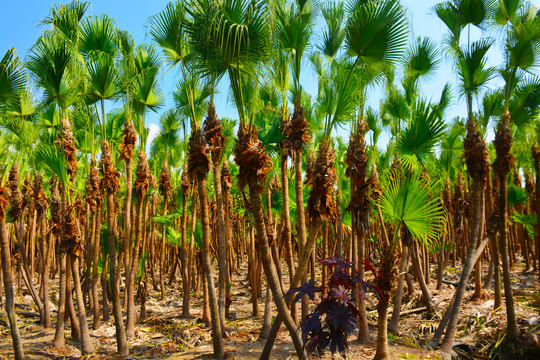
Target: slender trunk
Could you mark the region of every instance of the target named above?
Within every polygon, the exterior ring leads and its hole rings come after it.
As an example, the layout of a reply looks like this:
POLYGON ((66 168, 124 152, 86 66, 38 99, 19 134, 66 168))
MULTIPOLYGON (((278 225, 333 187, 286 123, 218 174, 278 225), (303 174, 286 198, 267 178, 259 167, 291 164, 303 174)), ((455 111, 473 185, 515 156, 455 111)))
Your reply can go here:
POLYGON ((9 243, 9 239, 6 227, 4 211, 1 209, 0 218, 0 254, 3 280, 5 296, 5 308, 10 325, 10 329, 15 357, 16 360, 24 360, 25 358, 22 342, 17 324, 16 315, 14 307, 14 303, 13 280, 11 262, 11 253, 9 243))
MULTIPOLYGON (((190 318, 190 290, 191 286, 188 255, 189 250, 187 243, 187 215, 188 217, 187 208, 187 199, 188 193, 184 190, 182 200, 182 212, 181 225, 182 243, 181 252, 182 278, 183 294, 182 317, 186 318, 190 318)), ((192 202, 193 206, 192 211, 196 211, 195 210, 194 202, 192 202)))
POLYGON ((377 306, 378 317, 377 326, 377 338, 376 353, 374 359, 377 360, 385 360, 390 359, 388 344, 388 337, 387 320, 389 300, 389 296, 381 297, 377 306))
MULTIPOLYGON (((320 217, 316 217, 311 220, 308 238, 303 252, 299 255, 297 271, 289 287, 291 289, 298 287, 305 275, 311 255, 312 250, 315 245, 319 230, 322 221, 320 217)), ((283 321, 280 313, 279 312, 273 324, 260 357, 260 360, 265 360, 269 359, 281 325, 283 321)), ((286 299, 288 308, 293 303, 294 297, 290 295, 286 299)))
POLYGON ((398 330, 400 313, 401 309, 401 304, 403 297, 404 285, 405 281, 404 280, 405 274, 408 270, 409 257, 408 253, 409 247, 408 245, 402 244, 401 260, 400 262, 398 284, 397 290, 395 294, 394 300, 393 311, 387 330, 392 334, 397 334, 398 330))
MULTIPOLYGON (((295 273, 294 260, 294 252, 293 252, 291 235, 292 231, 290 215, 289 192, 289 181, 287 173, 287 161, 288 157, 286 155, 282 155, 281 160, 281 182, 283 198, 283 230, 282 235, 286 253, 286 259, 289 272, 289 278, 292 282, 295 273)), ((298 324, 297 307, 294 303, 291 306, 291 314, 296 324, 298 324)))
MULTIPOLYGON (((302 168, 302 149, 295 149, 295 189, 297 209, 297 224, 298 246, 299 253, 302 252, 306 242, 306 230, 305 215, 303 193, 302 168)), ((306 317, 309 311, 308 306, 308 297, 307 295, 302 298, 301 307, 302 311, 301 315, 302 319, 306 317)), ((303 283, 307 282, 307 272, 302 280, 303 283)))
POLYGON ((41 245, 43 261, 42 268, 43 299, 44 311, 44 329, 52 329, 52 322, 50 314, 49 285, 49 271, 50 249, 50 245, 52 235, 51 233, 47 234, 46 217, 42 215, 40 216, 41 226, 41 234, 42 240, 41 245))
POLYGON ((109 189, 107 189, 107 210, 108 232, 109 265, 110 280, 109 285, 111 290, 113 306, 113 313, 115 321, 117 346, 118 354, 121 356, 125 356, 129 355, 129 352, 126 335, 124 324, 122 317, 122 309, 119 294, 119 288, 117 278, 117 271, 116 262, 117 258, 116 254, 115 233, 115 224, 114 193, 109 189))
POLYGON ((223 336, 226 336, 225 317, 225 308, 226 282, 227 260, 226 227, 225 226, 224 209, 221 178, 221 171, 219 161, 219 157, 213 154, 212 155, 212 159, 214 178, 214 187, 217 205, 218 231, 218 258, 219 262, 218 267, 219 271, 218 284, 218 306, 220 325, 223 336))
MULTIPOLYGON (((131 218, 132 188, 133 174, 132 176, 133 166, 133 157, 125 157, 126 181, 126 193, 124 205, 124 234, 123 249, 125 272, 126 279, 130 277, 130 265, 132 261, 131 254, 131 232, 132 224, 131 218)), ((124 298, 125 303, 129 300, 129 296, 124 298)), ((126 293, 128 290, 128 286, 126 283, 126 293)), ((125 306, 129 306, 129 304, 125 304, 125 306)))
POLYGON ((53 346, 59 348, 65 348, 65 330, 64 326, 66 295, 66 254, 58 254, 57 258, 60 264, 59 265, 60 270, 59 277, 59 296, 57 314, 57 318, 55 332, 55 336, 53 342, 53 346))
POLYGON ((291 337, 295 346, 298 358, 305 360, 306 356, 300 336, 286 304, 277 277, 276 270, 273 264, 266 231, 266 227, 264 221, 264 217, 260 195, 256 190, 258 187, 256 178, 250 178, 248 181, 251 203, 258 235, 258 241, 263 267, 279 313, 289 331, 291 337))
POLYGON ((132 338, 135 334, 135 330, 136 314, 134 296, 135 298, 135 277, 137 273, 139 260, 139 250, 142 240, 143 204, 144 196, 137 196, 137 204, 135 224, 135 242, 134 247, 129 265, 130 267, 127 273, 128 278, 126 280, 126 290, 125 295, 127 298, 126 335, 128 338, 132 338))
POLYGON ((201 211, 201 218, 203 234, 202 251, 202 260, 207 282, 210 306, 212 325, 212 334, 214 350, 214 357, 220 359, 224 358, 224 352, 222 334, 220 320, 218 310, 218 304, 216 296, 212 269, 211 264, 211 253, 210 244, 211 238, 208 200, 206 190, 206 182, 204 178, 197 181, 201 211))
POLYGON ((78 258, 73 253, 69 255, 71 262, 73 279, 74 283, 75 291, 79 313, 79 321, 81 332, 81 336, 80 343, 82 356, 94 352, 94 347, 92 343, 88 329, 88 325, 86 315, 86 311, 83 297, 81 288, 80 277, 80 271, 78 258))
MULTIPOLYGON (((93 242, 92 281, 92 291, 94 299, 95 304, 93 316, 93 323, 92 327, 95 331, 101 327, 100 310, 98 298, 98 287, 99 277, 98 270, 100 251, 101 219, 101 201, 97 202, 96 210, 94 213, 94 225, 93 242)), ((102 296, 106 298, 107 294, 106 292, 106 288, 103 288, 103 292, 102 296)), ((103 269, 105 269, 105 264, 103 264, 103 269)))
POLYGON ((507 204, 507 184, 506 177, 503 173, 499 174, 500 188, 499 208, 500 210, 500 235, 499 240, 500 252, 502 260, 503 278, 505 300, 507 315, 507 327, 508 339, 511 341, 517 339, 520 334, 517 324, 513 299, 513 294, 507 246, 506 208, 507 204))
POLYGON ((484 217, 484 192, 482 180, 476 179, 472 183, 473 209, 473 223, 472 223, 468 249, 461 275, 458 287, 455 294, 455 299, 451 307, 446 311, 451 310, 445 336, 440 348, 440 352, 447 354, 451 353, 454 341, 457 324, 459 317, 459 313, 465 292, 469 277, 475 263, 474 256, 477 249, 478 238, 484 217))

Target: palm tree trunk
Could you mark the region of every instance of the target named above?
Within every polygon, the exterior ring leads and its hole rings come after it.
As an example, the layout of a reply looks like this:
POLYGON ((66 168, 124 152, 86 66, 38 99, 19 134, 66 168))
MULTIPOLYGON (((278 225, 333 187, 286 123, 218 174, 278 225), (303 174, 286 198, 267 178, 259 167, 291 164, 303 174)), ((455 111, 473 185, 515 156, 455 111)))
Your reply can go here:
POLYGON ((0 254, 3 280, 5 296, 5 308, 10 325, 10 329, 15 357, 16 360, 24 360, 25 358, 22 342, 17 324, 16 315, 14 307, 14 302, 13 279, 11 263, 11 253, 9 243, 9 238, 6 229, 4 210, 1 210, 0 217, 0 254))
POLYGON ((440 348, 440 352, 447 354, 451 353, 456 331, 457 324, 459 317, 459 312, 463 299, 470 274, 473 268, 475 262, 474 255, 477 249, 478 238, 480 235, 480 231, 484 217, 484 192, 482 180, 474 179, 472 184, 473 206, 474 211, 468 249, 458 287, 454 296, 454 300, 451 307, 446 311, 450 311, 448 323, 445 336, 440 348))
POLYGON ((57 319, 55 331, 55 336, 53 342, 53 347, 64 348, 65 346, 65 330, 64 326, 66 289, 66 254, 59 253, 57 257, 59 264, 60 271, 59 272, 59 296, 57 314, 57 319))
POLYGON ((226 336, 225 317, 225 307, 227 260, 227 253, 226 234, 224 212, 220 165, 219 160, 219 156, 215 155, 213 151, 212 156, 212 161, 214 177, 214 188, 217 205, 218 229, 218 255, 219 263, 218 270, 219 268, 218 287, 218 305, 220 325, 223 336, 226 336))
MULTIPOLYGON (((101 201, 97 201, 97 205, 94 214, 93 218, 94 222, 93 245, 92 250, 93 250, 92 271, 92 291, 94 299, 95 304, 93 316, 93 323, 92 328, 95 330, 99 329, 101 325, 100 312, 100 308, 98 298, 98 284, 99 280, 98 267, 100 252, 100 245, 101 225, 102 221, 101 216, 101 201)), ((106 292, 106 288, 103 288, 103 292, 102 296, 106 298, 107 294, 106 292)), ((103 269, 105 269, 105 262, 103 265, 103 269)))
MULTIPOLYGON (((133 158, 128 156, 125 160, 126 174, 126 194, 124 206, 124 233, 123 250, 124 258, 125 274, 126 278, 130 277, 129 270, 132 258, 131 257, 131 219, 132 187, 133 177, 132 173, 133 169, 133 158)), ((127 290, 127 283, 126 285, 126 292, 127 290)), ((130 299, 125 299, 125 301, 130 299)))
MULTIPOLYGON (((299 256, 297 270, 293 279, 291 282, 289 289, 292 289, 298 287, 303 279, 308 267, 308 263, 311 257, 311 253, 315 244, 322 221, 320 217, 315 217, 311 220, 309 234, 304 251, 299 256)), ((280 312, 275 319, 260 357, 260 360, 268 360, 270 356, 281 325, 283 321, 280 312)), ((294 297, 289 295, 286 300, 289 308, 293 302, 294 297)))
POLYGON ((107 210, 108 232, 109 265, 110 283, 110 287, 112 295, 113 308, 113 312, 115 320, 117 346, 118 354, 121 356, 125 356, 129 355, 129 351, 127 341, 125 329, 122 317, 122 309, 120 301, 118 284, 117 279, 117 271, 116 262, 117 258, 116 254, 115 233, 115 226, 114 193, 109 189, 107 189, 107 210))
MULTIPOLYGON (((282 155, 281 160, 281 182, 283 198, 283 222, 284 222, 282 235, 283 237, 283 242, 285 246, 287 264, 289 272, 290 281, 292 282, 295 273, 294 260, 294 255, 291 240, 292 242, 291 235, 292 232, 290 215, 289 192, 289 182, 287 172, 287 155, 282 155)), ((296 324, 298 324, 297 311, 296 303, 291 305, 291 314, 296 324)))
POLYGON ((299 359, 305 359, 306 357, 301 339, 299 334, 296 330, 296 325, 291 316, 283 296, 272 259, 267 237, 266 228, 264 221, 264 217, 260 195, 256 190, 258 186, 256 178, 250 177, 248 181, 252 209, 255 220, 255 224, 258 235, 258 241, 262 263, 275 302, 279 313, 289 331, 291 337, 295 346, 299 359))
POLYGON ((398 286, 395 295, 394 299, 393 312, 387 329, 390 333, 395 335, 398 331, 400 313, 401 309, 401 304, 403 297, 404 285, 405 281, 404 280, 405 274, 408 270, 409 257, 408 253, 409 247, 408 245, 402 244, 401 258, 398 277, 398 286))
POLYGON ((201 211, 201 218, 203 234, 202 255, 202 260, 207 282, 211 316, 214 352, 214 357, 221 360, 224 356, 224 352, 221 325, 218 310, 218 304, 216 296, 212 269, 211 264, 210 244, 211 238, 208 200, 206 190, 206 182, 204 178, 196 180, 197 181, 201 211))
MULTIPOLYGON (((303 193, 302 168, 302 149, 295 149, 295 189, 297 209, 297 224, 298 246, 299 253, 302 252, 306 242, 306 230, 305 215, 303 193)), ((301 316, 303 319, 308 313, 308 296, 303 296, 301 306, 302 311, 301 316)), ((307 282, 307 272, 302 280, 302 282, 307 282)))
POLYGON ((520 334, 517 324, 513 299, 512 285, 507 247, 506 211, 507 201, 507 187, 506 174, 499 174, 500 190, 499 206, 500 212, 500 235, 499 240, 500 252, 502 260, 503 278, 505 300, 507 315, 507 331, 509 340, 516 340, 520 334))
POLYGON ((73 278, 75 290, 79 313, 79 321, 81 332, 81 338, 80 343, 82 356, 94 352, 94 347, 92 343, 88 329, 88 324, 87 322, 85 305, 82 293, 80 279, 80 271, 78 258, 73 253, 69 255, 71 261, 73 278))
POLYGON ((41 228, 41 248, 43 260, 42 269, 43 302, 44 308, 44 329, 52 329, 52 323, 50 314, 49 285, 49 269, 50 251, 51 233, 47 234, 46 217, 42 215, 40 216, 41 228))
POLYGON ((137 272, 139 260, 139 250, 142 240, 143 204, 144 196, 137 196, 137 204, 135 224, 135 242, 133 251, 129 265, 128 277, 126 280, 126 290, 125 295, 127 299, 126 334, 127 338, 132 338, 134 335, 136 316, 135 303, 134 299, 135 295, 135 276, 137 272))
MULTIPOLYGON (((182 276, 183 296, 182 317, 186 318, 190 318, 190 292, 191 286, 188 255, 189 250, 187 243, 187 215, 188 217, 187 208, 187 199, 188 193, 184 190, 182 200, 182 216, 181 221, 182 243, 181 254, 182 276)), ((194 206, 194 202, 192 202, 193 206, 192 211, 195 211, 194 206)))

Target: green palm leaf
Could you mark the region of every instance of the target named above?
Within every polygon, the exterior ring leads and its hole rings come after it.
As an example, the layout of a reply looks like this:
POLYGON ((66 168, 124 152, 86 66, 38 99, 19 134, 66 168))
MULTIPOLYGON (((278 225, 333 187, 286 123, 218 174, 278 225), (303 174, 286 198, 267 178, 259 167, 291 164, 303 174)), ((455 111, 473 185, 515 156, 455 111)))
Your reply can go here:
POLYGON ((399 60, 406 44, 408 27, 404 9, 401 6, 398 1, 392 0, 372 1, 353 1, 349 5, 350 16, 347 22, 345 43, 349 54, 358 58, 363 63, 369 65, 373 65, 381 63, 386 64, 392 64, 399 60))
POLYGON ((171 67, 180 62, 186 55, 188 51, 186 34, 184 30, 186 10, 183 2, 178 1, 167 4, 165 9, 153 17, 151 21, 150 34, 155 42, 162 48, 165 58, 171 67))
POLYGON ((430 185, 427 180, 421 178, 417 175, 412 175, 406 178, 401 178, 398 172, 393 172, 390 177, 395 179, 387 185, 383 186, 382 196, 380 202, 381 209, 390 223, 398 225, 404 224, 415 238, 428 244, 438 239, 445 223, 446 215, 440 199, 431 195, 430 189, 430 185))
POLYGON ((15 52, 15 50, 12 46, 6 53, 0 62, 0 107, 5 103, 7 99, 12 97, 24 86, 26 79, 26 75, 22 68, 21 63, 15 52))
POLYGON ((433 154, 434 147, 443 134, 446 128, 446 124, 430 106, 424 101, 420 100, 413 111, 413 117, 407 128, 402 134, 398 141, 396 149, 399 157, 405 166, 412 169, 419 165, 424 166, 433 154))

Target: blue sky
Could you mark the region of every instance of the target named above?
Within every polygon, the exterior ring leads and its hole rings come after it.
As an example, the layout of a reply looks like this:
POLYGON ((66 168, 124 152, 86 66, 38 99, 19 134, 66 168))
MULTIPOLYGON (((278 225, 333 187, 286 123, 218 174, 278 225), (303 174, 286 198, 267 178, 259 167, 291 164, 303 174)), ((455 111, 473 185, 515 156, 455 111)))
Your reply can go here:
MULTIPOLYGON (((42 0, 1 0, 0 8, 0 56, 4 55, 8 48, 15 47, 20 57, 24 57, 44 29, 38 25, 40 20, 47 16, 54 2, 42 0)), ((137 44, 150 43, 151 39, 147 34, 147 27, 149 18, 163 9, 168 1, 164 0, 108 0, 94 0, 89 10, 90 14, 99 15, 105 13, 110 15, 116 22, 118 27, 131 33, 137 44)), ((432 7, 440 1, 430 0, 403 0, 402 3, 407 10, 411 29, 410 40, 419 36, 423 37, 427 36, 440 45, 446 29, 444 25, 431 11, 432 7)), ((452 118, 457 115, 464 115, 465 111, 464 101, 458 97, 455 90, 456 78, 449 60, 443 59, 438 70, 431 79, 425 80, 422 85, 423 95, 428 98, 438 99, 445 82, 449 82, 454 85, 454 100, 451 108, 448 112, 448 118, 452 118)), ((220 85, 221 92, 216 99, 216 105, 219 116, 237 117, 234 106, 227 101, 228 96, 227 83, 220 85)), ((170 70, 161 72, 162 88, 166 96, 166 103, 161 112, 172 106, 171 95, 175 82, 178 78, 176 71, 170 70)), ((312 89, 311 94, 316 92, 316 77, 306 65, 302 82, 305 89, 312 89)), ((489 64, 493 66, 500 64, 502 58, 500 45, 496 44, 489 53, 489 64)), ((151 137, 158 131, 159 114, 148 114, 147 126, 151 128, 151 137)), ((367 102, 377 109, 380 100, 383 95, 379 89, 373 89, 367 102)), ((470 33, 473 40, 480 35, 479 31, 474 30, 470 33)), ((378 146, 382 145, 388 140, 382 135, 378 146)), ((347 130, 338 130, 338 134, 347 137, 347 130)), ((540 0, 531 1, 537 8, 540 4, 540 0)), ((498 85, 496 80, 492 86, 498 85)))

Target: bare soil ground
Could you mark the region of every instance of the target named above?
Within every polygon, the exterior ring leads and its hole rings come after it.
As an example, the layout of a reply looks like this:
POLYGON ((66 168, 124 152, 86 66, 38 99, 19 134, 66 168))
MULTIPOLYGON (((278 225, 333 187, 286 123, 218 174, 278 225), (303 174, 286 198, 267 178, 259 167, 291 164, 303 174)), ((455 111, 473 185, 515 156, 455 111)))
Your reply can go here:
MULTIPOLYGON (((210 359, 212 354, 211 328, 200 321, 202 314, 202 296, 192 299, 192 319, 181 319, 181 284, 174 283, 163 300, 159 301, 159 291, 150 291, 147 306, 148 319, 137 325, 135 338, 129 340, 131 359, 210 359)), ((490 346, 495 342, 505 326, 505 307, 494 312, 492 288, 484 291, 482 299, 472 299, 472 290, 467 292, 462 309, 456 340, 475 358, 485 358, 490 346)), ((435 290, 436 281, 432 280, 429 286, 433 300, 438 310, 432 318, 427 318, 425 312, 417 312, 402 316, 400 324, 400 335, 389 338, 391 356, 396 359, 438 359, 437 354, 428 350, 423 344, 431 337, 454 292, 454 286, 445 284, 442 290, 435 290)), ((262 324, 262 317, 254 318, 251 312, 250 295, 245 266, 234 276, 232 314, 234 319, 226 322, 230 336, 224 341, 228 359, 258 359, 265 342, 257 340, 262 324)), ((23 295, 16 298, 19 325, 28 359, 80 359, 81 355, 76 342, 68 337, 66 350, 51 347, 54 331, 44 331, 37 318, 32 316, 37 311, 29 295, 23 291, 23 295)), ((525 274, 519 262, 513 270, 513 285, 517 315, 522 329, 533 326, 540 321, 540 284, 537 274, 525 274)), ((97 330, 89 330, 97 352, 83 359, 115 359, 116 346, 114 322, 110 320, 97 330)), ((353 336, 350 340, 347 359, 372 359, 375 353, 376 326, 371 325, 372 340, 366 344, 358 344, 353 336)), ((283 326, 273 351, 273 359, 296 359, 293 343, 283 326)), ((0 316, 0 359, 13 359, 13 350, 5 315, 3 312, 0 316)), ((405 297, 403 312, 423 306, 420 290, 405 297)), ((459 269, 449 268, 444 278, 453 283, 459 281, 459 269)), ((376 323, 376 312, 373 305, 368 305, 370 325, 376 323)), ((261 315, 264 311, 264 295, 259 301, 261 315)), ((66 322, 66 334, 69 334, 69 322, 66 322)), ((322 359, 331 359, 329 352, 322 359)), ((53 287, 51 294, 57 293, 57 288, 53 287)), ((57 307, 53 298, 53 311, 57 307)), ((55 311, 52 315, 54 322, 56 315, 55 311)))

